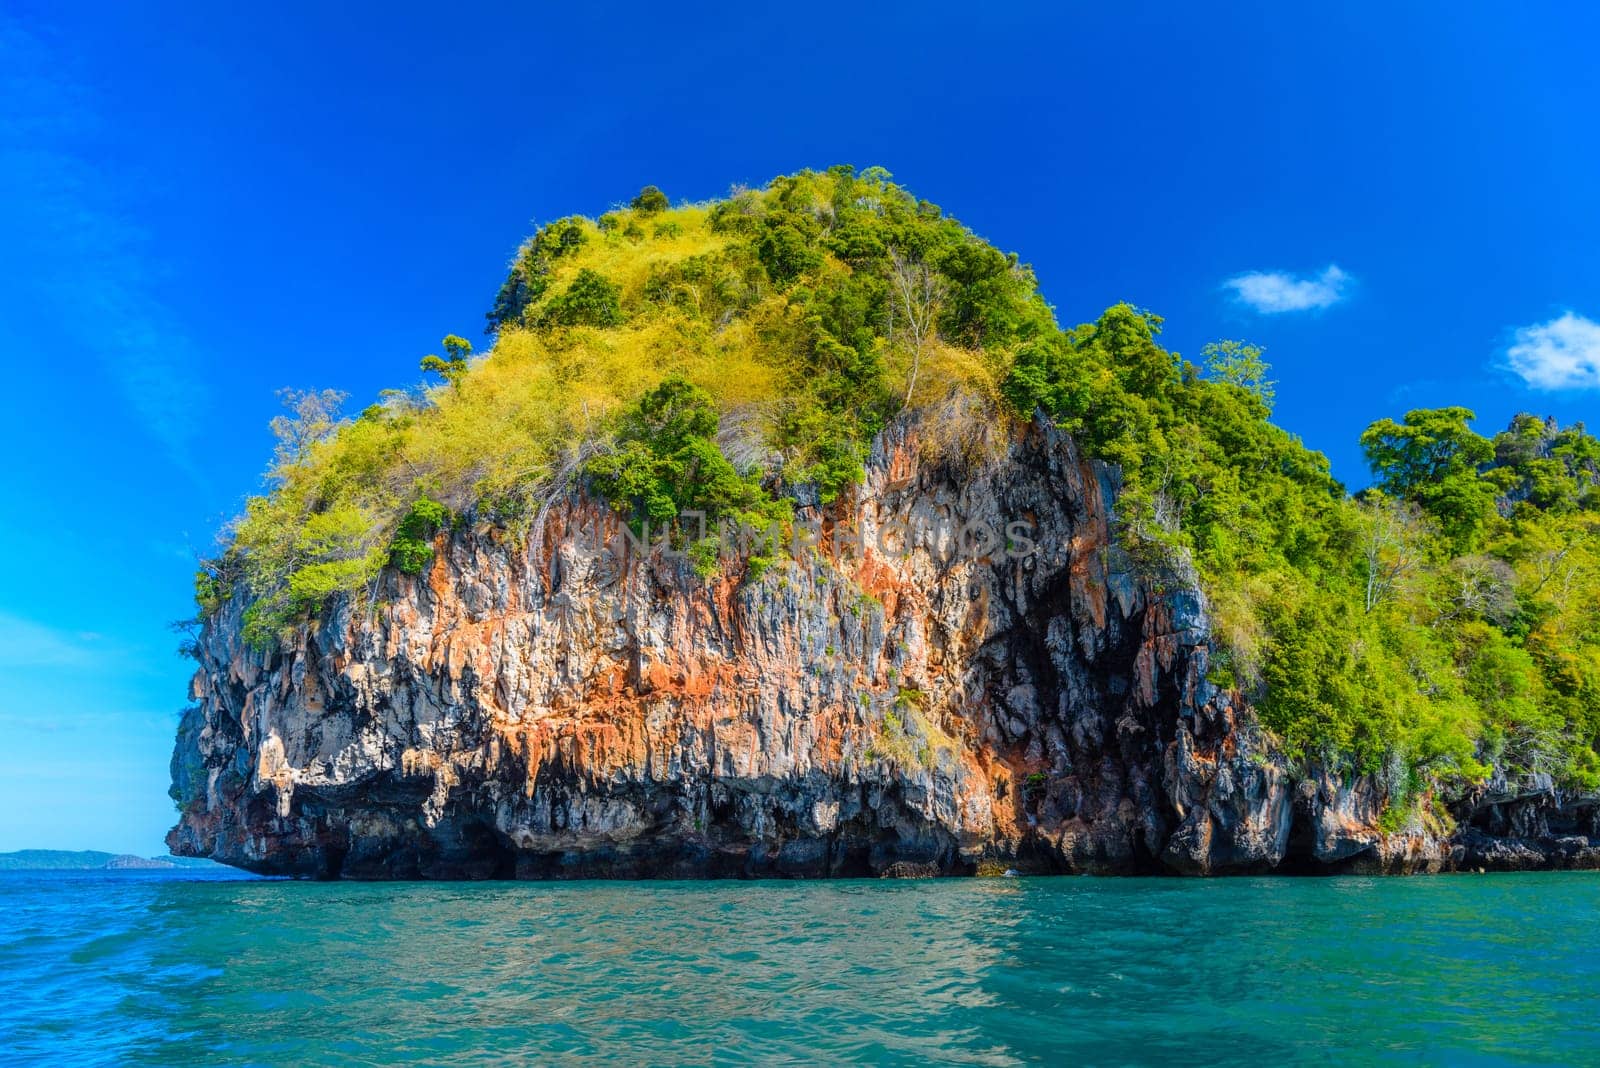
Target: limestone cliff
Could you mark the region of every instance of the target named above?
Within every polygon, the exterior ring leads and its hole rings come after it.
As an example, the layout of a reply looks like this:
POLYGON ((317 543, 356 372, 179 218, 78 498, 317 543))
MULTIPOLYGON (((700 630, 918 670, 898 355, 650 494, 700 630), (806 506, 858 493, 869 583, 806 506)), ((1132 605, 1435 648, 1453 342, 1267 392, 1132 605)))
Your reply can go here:
POLYGON ((1595 865, 1595 800, 1559 798, 1545 786, 1499 783, 1449 803, 1460 826, 1378 831, 1387 799, 1380 783, 1288 765, 1242 699, 1207 682, 1208 624, 1204 598, 1186 575, 1140 575, 1110 537, 1118 476, 1042 421, 975 466, 931 454, 913 422, 899 422, 877 440, 864 482, 849 499, 799 509, 822 529, 820 544, 755 575, 734 561, 706 580, 681 555, 631 552, 616 514, 576 492, 556 507, 525 545, 471 523, 439 536, 431 568, 417 579, 387 570, 369 601, 338 600, 272 653, 245 647, 237 597, 204 625, 191 707, 180 726, 172 773, 182 818, 168 839, 174 851, 271 873, 369 878, 959 874, 984 870, 1217 873, 1281 870, 1418 870, 1595 865), (1020 521, 1031 534, 1032 552, 972 537, 1020 521))

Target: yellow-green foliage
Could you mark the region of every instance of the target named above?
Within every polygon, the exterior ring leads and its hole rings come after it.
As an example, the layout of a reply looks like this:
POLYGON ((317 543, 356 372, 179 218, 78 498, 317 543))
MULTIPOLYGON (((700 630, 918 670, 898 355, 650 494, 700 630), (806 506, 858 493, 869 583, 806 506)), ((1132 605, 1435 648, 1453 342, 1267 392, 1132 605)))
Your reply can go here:
POLYGON ((272 491, 249 502, 225 557, 210 567, 209 605, 240 586, 255 600, 252 637, 263 644, 334 592, 358 593, 377 575, 403 516, 420 500, 435 500, 452 513, 517 529, 537 511, 539 501, 589 471, 633 403, 670 377, 702 391, 737 433, 729 460, 772 486, 812 482, 826 501, 857 476, 873 433, 906 403, 941 404, 956 394, 987 403, 989 428, 1020 321, 1054 329, 1028 272, 889 182, 887 173, 836 168, 825 174, 806 172, 714 204, 664 207, 658 192, 594 221, 574 216, 545 226, 520 249, 490 316, 496 339, 487 355, 471 359, 464 339, 445 338, 447 357, 422 361, 440 384, 390 394, 354 419, 338 420, 329 394, 292 396, 293 413, 275 424, 284 445, 268 475, 272 491), (949 329, 914 338, 895 319, 888 295, 895 264, 914 264, 942 280, 916 311, 948 319, 949 329), (343 541, 301 537, 338 515, 343 541))

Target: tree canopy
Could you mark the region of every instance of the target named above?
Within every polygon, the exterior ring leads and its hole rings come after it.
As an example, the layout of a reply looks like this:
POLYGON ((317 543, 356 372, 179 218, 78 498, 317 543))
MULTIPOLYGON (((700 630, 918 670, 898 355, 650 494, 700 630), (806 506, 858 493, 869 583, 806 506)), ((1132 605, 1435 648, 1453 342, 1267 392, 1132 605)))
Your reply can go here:
POLYGON ((1494 505, 1493 486, 1478 477, 1479 467, 1494 459, 1494 444, 1469 428, 1476 414, 1463 407, 1409 410, 1400 424, 1387 418, 1375 422, 1361 435, 1361 444, 1382 489, 1393 496, 1413 500, 1438 521, 1443 532, 1459 550, 1472 548, 1494 505))

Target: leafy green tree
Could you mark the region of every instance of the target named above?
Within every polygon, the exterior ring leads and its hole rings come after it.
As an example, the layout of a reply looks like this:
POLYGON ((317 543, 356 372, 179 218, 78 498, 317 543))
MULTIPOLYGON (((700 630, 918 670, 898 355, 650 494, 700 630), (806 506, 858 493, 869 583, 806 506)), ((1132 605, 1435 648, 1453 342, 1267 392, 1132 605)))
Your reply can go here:
POLYGON ((1088 340, 1103 353, 1103 357, 1128 392, 1156 403, 1164 403, 1180 380, 1178 360, 1158 344, 1155 338, 1160 334, 1163 322, 1162 317, 1122 302, 1103 313, 1088 340))
POLYGON ((1407 412, 1402 423, 1386 418, 1370 425, 1359 440, 1384 493, 1414 502, 1438 521, 1446 538, 1461 552, 1470 551, 1494 509, 1494 485, 1479 476, 1479 467, 1494 458, 1494 444, 1469 428, 1476 415, 1464 406, 1435 409, 1418 409, 1407 412))
POLYGON ((486 316, 491 331, 497 330, 506 323, 520 323, 528 307, 547 292, 552 265, 559 259, 575 254, 587 242, 585 219, 570 217, 549 224, 542 228, 520 248, 511 270, 498 292, 493 306, 486 316))
POLYGON ((935 264, 947 283, 949 294, 944 303, 941 330, 948 337, 973 346, 1002 344, 1014 337, 1027 317, 1028 299, 1033 289, 1031 272, 1018 264, 1016 256, 1004 254, 986 243, 975 240, 963 240, 946 246, 936 254, 935 264))
POLYGON ((763 232, 756 246, 756 255, 772 282, 780 288, 786 288, 803 275, 820 267, 823 261, 822 251, 814 245, 814 226, 806 217, 793 212, 782 211, 769 214, 763 224, 763 232))
POLYGON ((1523 413, 1514 417, 1509 428, 1494 437, 1494 468, 1488 475, 1509 505, 1525 502, 1544 512, 1567 513, 1575 511, 1600 509, 1600 441, 1587 434, 1582 423, 1564 429, 1554 421, 1523 413))
POLYGON ((717 441, 719 419, 715 405, 707 392, 675 376, 646 393, 619 421, 615 450, 592 459, 585 469, 594 488, 619 511, 658 531, 672 525, 684 511, 701 511, 710 522, 727 515, 744 521, 770 519, 783 510, 763 492, 757 476, 741 474, 721 451, 717 441))
POLYGON ((447 354, 445 358, 432 354, 423 357, 420 366, 422 371, 436 374, 454 389, 458 388, 461 380, 467 371, 472 347, 470 343, 460 336, 451 334, 442 339, 442 346, 447 354))
POLYGON ((371 575, 374 552, 371 518, 355 507, 342 507, 315 514, 308 519, 295 542, 297 566, 289 576, 289 594, 296 608, 312 608, 330 596, 371 575))
POLYGON ((592 269, 582 268, 566 290, 548 301, 543 311, 542 322, 549 325, 610 327, 620 325, 624 318, 621 308, 619 287, 592 269))
POLYGON ((647 185, 634 197, 630 203, 631 208, 645 215, 655 214, 667 210, 670 206, 668 199, 660 189, 652 185, 647 185))
POLYGON ((443 504, 424 496, 417 499, 400 522, 390 548, 390 563, 401 572, 414 575, 420 574, 433 554, 433 538, 438 531, 449 524, 451 517, 449 511, 443 504))
POLYGON ((1270 369, 1262 357, 1264 349, 1244 341, 1225 340, 1206 344, 1201 351, 1207 376, 1213 380, 1240 387, 1256 396, 1270 410, 1274 402, 1276 382, 1266 379, 1270 369))

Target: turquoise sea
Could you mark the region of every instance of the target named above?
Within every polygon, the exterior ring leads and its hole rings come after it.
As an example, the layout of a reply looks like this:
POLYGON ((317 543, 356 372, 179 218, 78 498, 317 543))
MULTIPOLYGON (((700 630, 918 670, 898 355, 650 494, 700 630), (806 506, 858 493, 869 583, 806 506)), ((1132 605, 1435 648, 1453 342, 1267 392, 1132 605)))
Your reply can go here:
POLYGON ((0 1046, 5 1064, 609 1064, 890 1063, 1065 1064, 1500 1063, 1600 1063, 1600 875, 1589 873, 1380 879, 1000 879, 916 882, 329 884, 231 880, 187 873, 46 873, 0 874, 0 1046))

